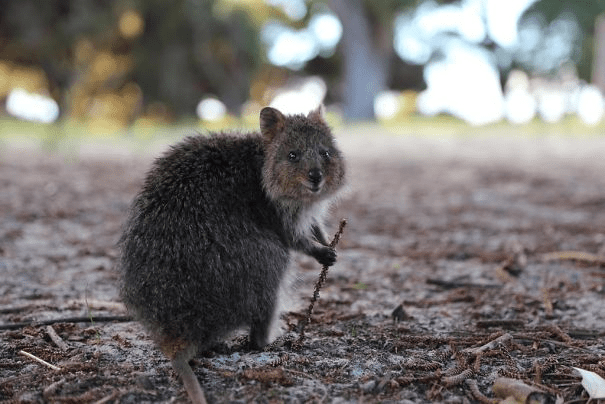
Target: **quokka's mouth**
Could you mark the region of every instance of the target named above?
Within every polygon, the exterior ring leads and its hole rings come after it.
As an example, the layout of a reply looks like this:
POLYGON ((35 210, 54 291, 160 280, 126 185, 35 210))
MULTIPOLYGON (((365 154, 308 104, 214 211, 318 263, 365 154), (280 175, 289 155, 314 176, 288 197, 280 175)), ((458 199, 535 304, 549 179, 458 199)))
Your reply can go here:
POLYGON ((322 182, 318 183, 318 184, 307 182, 306 182, 303 184, 306 189, 311 193, 313 194, 317 194, 321 192, 323 188, 324 184, 323 180, 322 182))

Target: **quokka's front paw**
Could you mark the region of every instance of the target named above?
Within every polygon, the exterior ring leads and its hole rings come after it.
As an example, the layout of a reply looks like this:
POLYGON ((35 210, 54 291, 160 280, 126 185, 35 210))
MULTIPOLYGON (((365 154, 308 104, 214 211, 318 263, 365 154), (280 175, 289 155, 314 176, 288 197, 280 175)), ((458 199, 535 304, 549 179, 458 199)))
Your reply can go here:
POLYGON ((332 266, 336 261, 337 255, 335 249, 330 247, 323 247, 315 249, 313 256, 321 265, 326 266, 332 266))

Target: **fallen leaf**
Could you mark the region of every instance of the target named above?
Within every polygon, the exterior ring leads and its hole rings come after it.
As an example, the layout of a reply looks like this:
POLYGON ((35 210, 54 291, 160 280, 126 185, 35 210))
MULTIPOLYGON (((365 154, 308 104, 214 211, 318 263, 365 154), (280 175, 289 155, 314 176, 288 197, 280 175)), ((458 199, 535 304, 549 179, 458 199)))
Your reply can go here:
POLYGON ((495 396, 504 399, 501 403, 514 404, 533 404, 544 403, 550 401, 550 395, 542 390, 534 386, 527 385, 523 381, 509 378, 503 377, 496 379, 492 388, 495 396))
POLYGON ((582 385, 585 389, 589 395, 591 399, 605 399, 605 379, 593 372, 578 368, 574 367, 575 370, 579 372, 582 377, 582 385))

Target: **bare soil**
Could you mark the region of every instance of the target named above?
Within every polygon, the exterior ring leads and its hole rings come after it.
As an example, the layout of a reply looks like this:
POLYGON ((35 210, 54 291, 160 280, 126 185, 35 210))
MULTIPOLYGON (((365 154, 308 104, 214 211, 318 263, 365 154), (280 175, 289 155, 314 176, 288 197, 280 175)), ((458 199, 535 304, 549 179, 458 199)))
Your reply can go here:
MULTIPOLYGON (((321 267, 309 257, 295 256, 297 279, 292 309, 283 316, 289 332, 261 352, 247 350, 245 331, 193 359, 193 366, 210 402, 498 402, 492 387, 501 376, 516 379, 535 389, 541 402, 586 402, 588 398, 572 366, 591 370, 605 377, 605 139, 550 136, 519 138, 513 136, 426 138, 367 135, 362 128, 339 139, 349 161, 350 189, 333 215, 331 232, 343 216, 349 220, 338 248, 340 260, 330 270, 301 345, 294 344, 321 267)), ((187 402, 185 391, 168 363, 136 322, 129 321, 117 295, 116 244, 128 207, 157 151, 139 152, 114 146, 113 154, 83 145, 67 154, 7 144, 0 153, 0 327, 0 403, 96 403, 187 402), (22 354, 22 350, 61 368, 56 371, 22 354)))

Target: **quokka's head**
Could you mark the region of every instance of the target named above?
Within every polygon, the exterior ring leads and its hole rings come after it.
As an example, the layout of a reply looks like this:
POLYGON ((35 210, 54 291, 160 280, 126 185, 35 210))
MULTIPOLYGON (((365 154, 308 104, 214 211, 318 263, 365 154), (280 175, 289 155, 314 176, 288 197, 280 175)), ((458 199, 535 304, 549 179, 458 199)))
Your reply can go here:
POLYGON ((321 106, 307 115, 292 115, 286 116, 276 109, 269 107, 263 108, 260 113, 260 126, 265 148, 265 161, 263 169, 263 181, 266 191, 272 199, 306 203, 311 203, 334 196, 344 184, 345 168, 344 160, 340 151, 336 145, 330 129, 323 119, 323 112, 321 106))

